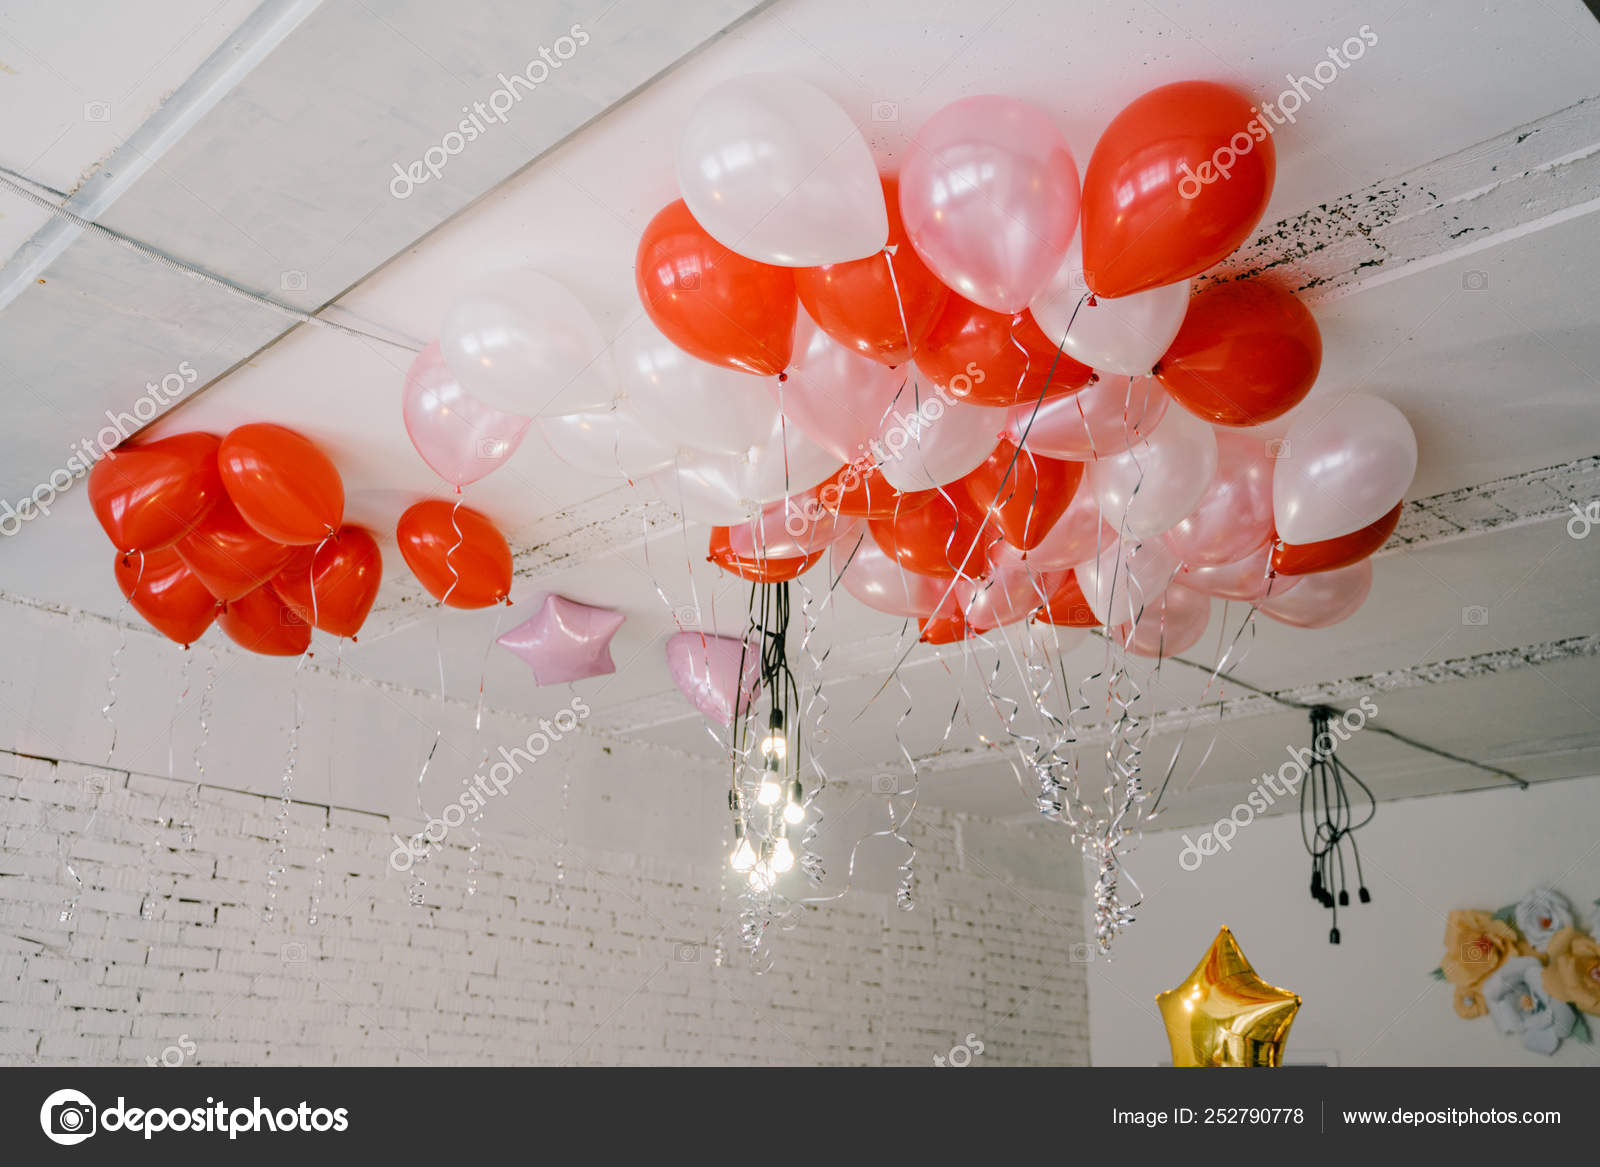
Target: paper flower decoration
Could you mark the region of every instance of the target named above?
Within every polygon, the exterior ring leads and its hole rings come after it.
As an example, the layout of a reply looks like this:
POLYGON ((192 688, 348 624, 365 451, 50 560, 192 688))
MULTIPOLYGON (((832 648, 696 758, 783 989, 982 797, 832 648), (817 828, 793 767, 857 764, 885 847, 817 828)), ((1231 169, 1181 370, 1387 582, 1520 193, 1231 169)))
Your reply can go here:
POLYGON ((1544 950, 1558 932, 1573 925, 1575 921, 1571 906, 1562 894, 1548 888, 1540 887, 1532 890, 1514 907, 1514 920, 1525 939, 1537 950, 1544 950))
POLYGON ((1543 984, 1552 997, 1571 1004, 1586 1013, 1600 1015, 1600 943, 1571 927, 1556 933, 1549 944, 1548 953, 1549 962, 1542 974, 1543 984))
POLYGON ((1521 1037, 1524 1046, 1531 1051, 1547 1055, 1554 1053, 1561 1040, 1572 1033, 1577 1021, 1576 1013, 1571 1005, 1553 999, 1544 987, 1541 961, 1536 956, 1519 956, 1507 960, 1482 986, 1483 994, 1490 1015, 1504 1034, 1521 1037))
POLYGON ((540 686, 574 681, 615 672, 615 665, 609 651, 610 641, 626 618, 622 613, 582 604, 558 595, 548 595, 533 616, 501 636, 497 642, 523 659, 531 668, 540 686))
POLYGON ((715 723, 726 726, 732 723, 736 709, 750 707, 759 691, 759 648, 746 646, 741 640, 696 632, 679 632, 666 643, 666 658, 676 685, 702 714, 715 723))
POLYGON ((1459 987, 1469 988, 1479 985, 1511 956, 1526 953, 1513 927, 1487 913, 1471 910, 1456 910, 1449 913, 1445 937, 1445 953, 1440 966, 1442 977, 1459 987))

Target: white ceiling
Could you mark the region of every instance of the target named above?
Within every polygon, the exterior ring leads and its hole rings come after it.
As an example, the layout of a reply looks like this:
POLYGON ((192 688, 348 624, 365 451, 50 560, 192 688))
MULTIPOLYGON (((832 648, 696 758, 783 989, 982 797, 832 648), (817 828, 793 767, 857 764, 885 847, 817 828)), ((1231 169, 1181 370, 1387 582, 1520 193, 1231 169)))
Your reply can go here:
MULTIPOLYGON (((306 176, 248 167, 257 135, 282 154, 273 119, 294 124, 312 158, 359 154, 368 170, 315 184, 307 213, 351 228, 349 244, 259 255, 190 224, 191 204, 135 191, 104 220, 273 297, 280 267, 307 271, 311 308, 339 294, 333 317, 397 337, 430 338, 456 290, 491 268, 533 264, 568 283, 612 336, 638 314, 630 265, 641 228, 673 196, 672 143, 690 105, 716 80, 750 71, 794 71, 828 90, 860 121, 886 171, 927 114, 963 94, 1003 91, 1051 109, 1082 164, 1107 120, 1138 92, 1185 76, 1225 79, 1267 99, 1366 24, 1378 43, 1277 135, 1279 178, 1267 225, 1449 158, 1494 171, 1498 139, 1595 96, 1600 27, 1576 0, 1475 4, 1467 18, 1404 5, 1388 15, 1351 2, 1242 7, 1211 0, 1134 6, 781 0, 734 24, 745 4, 673 4, 674 18, 694 27, 664 46, 646 4, 610 11, 564 83, 594 91, 571 106, 529 107, 504 139, 460 157, 462 189, 422 214, 383 195, 391 149, 407 160, 450 125, 449 106, 489 92, 472 80, 532 57, 559 21, 455 21, 448 54, 324 8, 301 25, 200 126, 169 162, 243 231, 275 228, 306 176), (366 89, 397 76, 364 121, 308 118, 322 86, 344 86, 309 65, 358 48, 366 89), (720 38, 652 82, 655 74, 724 28, 720 38)), ((286 322, 190 287, 173 290, 144 265, 84 239, 45 275, 70 272, 72 303, 31 288, 0 314, 0 372, 16 410, 0 479, 11 499, 41 480, 99 415, 184 359, 187 311, 200 316, 208 376, 249 357, 157 425, 158 433, 273 420, 310 434, 336 458, 350 493, 348 518, 386 534, 412 500, 447 493, 408 445, 397 404, 406 350, 303 326, 270 343, 286 322), (78 314, 87 300, 110 319, 106 347, 78 314), (133 362, 129 336, 157 336, 133 362)), ((1361 387, 1395 401, 1415 425, 1422 454, 1413 499, 1471 487, 1595 454, 1600 427, 1599 231, 1583 199, 1539 223, 1491 222, 1480 251, 1461 255, 1443 216, 1413 248, 1419 261, 1316 306, 1327 350, 1315 399, 1361 387)), ((670 686, 660 646, 676 625, 656 589, 722 633, 741 631, 746 587, 703 565, 705 529, 668 527, 641 542, 637 519, 618 520, 609 536, 570 537, 570 513, 616 514, 650 496, 569 470, 533 435, 505 468, 468 492, 524 552, 513 614, 424 611, 392 545, 376 632, 344 655, 361 674, 425 691, 436 684, 435 622, 442 622, 449 689, 469 696, 497 619, 510 626, 548 589, 629 614, 614 651, 623 675, 608 685, 597 720, 612 731, 708 757, 713 744, 670 686), (554 540, 574 555, 553 572, 538 549, 554 540)), ((1367 607, 1339 628, 1309 633, 1262 621, 1237 675, 1260 687, 1288 689, 1600 633, 1595 539, 1579 543, 1548 522, 1384 555, 1367 607), (1488 625, 1463 625, 1463 607, 1487 606, 1488 625)), ((61 188, 139 124, 118 122, 109 142, 71 123, 89 77, 115 77, 129 109, 173 87, 244 17, 240 5, 222 5, 197 24, 188 4, 169 3, 178 34, 81 25, 47 15, 0 19, 0 88, 5 165, 61 188), (88 71, 132 37, 156 70, 88 71), (53 144, 41 125, 68 127, 53 144)), ((916 649, 902 671, 912 703, 894 686, 872 700, 907 644, 899 624, 838 593, 822 619, 831 772, 860 776, 898 763, 900 738, 919 757, 1003 734, 978 681, 986 651, 916 649)), ((1388 693, 1381 725, 1543 779, 1597 771, 1600 665, 1588 657, 1388 693)), ((109 616, 120 611, 110 555, 80 492, 0 546, 0 590, 109 616)), ((1302 714, 1287 712, 1222 725, 1203 771, 1191 773, 1213 731, 1193 729, 1168 804, 1173 823, 1201 819, 1236 801, 1239 780, 1305 736, 1302 714)), ((1392 796, 1468 787, 1496 779, 1374 737, 1345 759, 1392 796)), ((1027 813, 1031 804, 1003 763, 965 755, 925 776, 933 800, 985 814, 1027 813)), ((540 692, 518 660, 490 654, 489 700, 503 710, 551 711, 568 700, 566 687, 540 692)), ((1199 699, 1205 675, 1171 664, 1145 686, 1148 711, 1179 709, 1199 699)), ((0 190, 0 231, 38 223, 0 190)), ((1090 642, 1067 657, 1069 676, 1091 672, 1101 650, 1090 642)), ((1589 113, 1587 143, 1600 147, 1600 115, 1589 113)), ((1276 245, 1267 226, 1254 251, 1276 245)))

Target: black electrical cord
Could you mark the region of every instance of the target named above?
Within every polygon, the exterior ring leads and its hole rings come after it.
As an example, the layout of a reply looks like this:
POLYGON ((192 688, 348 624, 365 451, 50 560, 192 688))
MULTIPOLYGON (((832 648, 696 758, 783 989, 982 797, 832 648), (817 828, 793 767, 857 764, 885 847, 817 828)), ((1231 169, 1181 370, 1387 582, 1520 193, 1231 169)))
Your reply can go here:
POLYGON ((1359 902, 1371 903, 1371 895, 1365 884, 1355 832, 1370 823, 1376 814, 1376 800, 1370 788, 1337 759, 1335 738, 1330 732, 1331 722, 1340 712, 1327 706, 1317 706, 1310 709, 1311 739, 1311 764, 1300 788, 1300 825, 1304 845, 1312 860, 1311 897, 1333 913, 1329 939, 1332 944, 1340 943, 1337 909, 1350 905, 1344 849, 1348 845, 1357 880, 1359 902), (1358 788, 1368 805, 1365 815, 1355 822, 1349 782, 1358 788))

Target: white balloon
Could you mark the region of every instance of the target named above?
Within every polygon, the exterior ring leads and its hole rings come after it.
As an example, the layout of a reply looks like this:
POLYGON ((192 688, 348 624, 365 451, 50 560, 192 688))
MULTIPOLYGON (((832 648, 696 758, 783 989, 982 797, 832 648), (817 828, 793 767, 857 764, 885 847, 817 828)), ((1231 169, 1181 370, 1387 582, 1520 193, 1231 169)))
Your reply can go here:
POLYGON ((1096 461, 1089 466, 1089 477, 1107 522, 1141 539, 1152 539, 1185 519, 1197 507, 1216 473, 1218 457, 1216 437, 1209 424, 1181 409, 1170 410, 1149 436, 1121 453, 1096 461))
POLYGON ((762 387, 761 380, 746 373, 704 362, 683 351, 666 338, 646 316, 642 316, 619 335, 614 347, 617 370, 628 407, 648 426, 674 444, 709 452, 740 453, 767 440, 778 409, 762 387))
POLYGON ((1030 302, 1030 310, 1039 326, 1051 340, 1062 344, 1066 354, 1098 371, 1129 375, 1147 374, 1171 345, 1187 313, 1191 281, 1185 280, 1123 297, 1089 297, 1083 274, 1081 235, 1075 237, 1065 259, 1044 289, 1030 302))
POLYGON ((617 392, 616 376, 602 336, 589 311, 559 282, 537 271, 520 269, 497 272, 473 283, 454 300, 441 322, 439 341, 446 363, 468 393, 493 409, 527 415, 556 415, 607 408, 617 392))
POLYGON ((1155 603, 1168 587, 1179 564, 1177 557, 1162 540, 1153 540, 1133 545, 1125 541, 1111 544, 1096 557, 1078 565, 1073 571, 1093 614, 1104 623, 1119 625, 1134 620, 1136 616, 1155 603))
POLYGON ((729 456, 708 455, 689 452, 682 456, 687 465, 670 466, 651 477, 650 484, 666 503, 677 508, 686 519, 695 522, 731 526, 749 521, 753 507, 743 503, 732 493, 731 476, 724 472, 721 465, 729 456))
POLYGON ((672 463, 675 448, 652 433, 635 415, 619 403, 605 408, 539 418, 538 425, 547 443, 562 460, 584 472, 605 477, 643 478, 648 476, 672 463))
POLYGON ((781 416, 777 417, 766 440, 741 454, 720 454, 686 450, 680 453, 676 462, 679 491, 686 503, 703 511, 733 512, 737 517, 723 522, 744 521, 753 517, 762 506, 815 487, 840 468, 840 460, 805 437, 794 425, 785 425, 781 416))
POLYGON ((1353 393, 1327 408, 1308 400, 1295 423, 1290 426, 1274 465, 1273 504, 1277 534, 1286 544, 1308 544, 1350 534, 1377 521, 1401 501, 1415 474, 1418 454, 1415 435, 1405 416, 1393 404, 1369 395, 1353 393))
POLYGON ((676 162, 678 185, 691 215, 711 236, 736 253, 771 265, 801 267, 861 259, 883 250, 888 238, 888 222, 881 182, 869 147, 849 115, 823 91, 797 78, 779 73, 738 77, 712 88, 694 108, 679 140, 676 162))
MULTIPOLYGON (((908 387, 885 420, 873 445, 884 479, 898 491, 913 491, 941 487, 965 475, 982 463, 995 448, 1006 425, 1010 411, 1004 407, 989 407, 951 401, 941 394, 928 392, 914 395, 908 387)), ((924 386, 932 383, 924 375, 918 374, 924 386)))

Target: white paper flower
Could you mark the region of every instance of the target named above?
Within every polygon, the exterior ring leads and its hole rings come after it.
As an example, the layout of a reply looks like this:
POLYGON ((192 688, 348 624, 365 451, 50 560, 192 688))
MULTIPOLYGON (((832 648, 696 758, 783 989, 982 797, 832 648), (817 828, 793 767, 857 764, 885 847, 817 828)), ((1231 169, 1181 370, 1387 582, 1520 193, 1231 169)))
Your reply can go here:
POLYGON ((1482 991, 1491 1017, 1503 1033, 1521 1037, 1525 1047, 1534 1052, 1550 1056, 1575 1027, 1576 1014, 1572 1006, 1553 999, 1543 987, 1542 965, 1537 957, 1514 957, 1509 959, 1483 983, 1482 991))
POLYGON ((1538 950, 1544 950, 1558 931, 1575 925, 1574 913, 1568 901, 1559 892, 1541 887, 1530 891, 1514 908, 1515 922, 1525 938, 1538 950))

